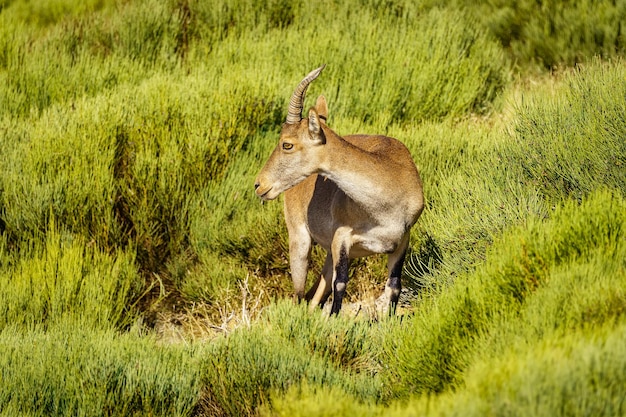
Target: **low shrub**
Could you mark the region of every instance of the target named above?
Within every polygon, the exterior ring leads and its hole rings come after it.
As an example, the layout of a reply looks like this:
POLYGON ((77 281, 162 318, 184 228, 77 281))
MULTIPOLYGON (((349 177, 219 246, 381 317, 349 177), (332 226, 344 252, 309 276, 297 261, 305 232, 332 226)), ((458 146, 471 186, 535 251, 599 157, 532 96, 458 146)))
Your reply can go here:
POLYGON ((40 329, 24 331, 11 327, 0 330, 0 367, 2 374, 2 383, 0 387, 0 408, 5 415, 61 416, 143 415, 166 416, 190 416, 200 397, 201 390, 199 368, 200 350, 184 346, 164 346, 157 343, 154 338, 102 329, 97 330, 69 318, 50 326, 45 332, 40 329))
POLYGON ((623 170, 626 165, 626 122, 626 110, 623 105, 623 98, 626 94, 626 88, 623 81, 626 76, 622 60, 618 59, 613 65, 595 61, 565 76, 564 83, 567 87, 561 89, 554 94, 539 94, 523 102, 520 106, 514 128, 514 141, 502 153, 503 162, 515 169, 520 166, 522 181, 538 189, 549 198, 557 200, 568 198, 581 199, 600 185, 626 191, 626 177, 623 170))
MULTIPOLYGON (((513 326, 519 313, 539 289, 544 287, 558 275, 577 276, 580 266, 600 257, 611 273, 588 275, 595 288, 604 287, 615 280, 623 283, 624 276, 615 269, 621 261, 625 248, 620 236, 626 222, 624 201, 620 194, 597 192, 580 205, 571 201, 553 214, 549 220, 531 219, 526 226, 516 228, 508 232, 488 254, 485 264, 469 275, 457 278, 454 284, 436 297, 426 298, 421 302, 414 318, 404 326, 398 336, 388 338, 386 363, 392 376, 392 381, 412 393, 438 393, 459 387, 474 355, 480 351, 484 357, 487 348, 480 342, 486 340, 497 345, 498 328, 501 324, 513 326)), ((552 331, 559 326, 571 326, 569 315, 561 312, 551 318, 560 322, 547 324, 544 332, 552 331)), ((615 319, 609 315, 598 320, 603 323, 615 319)), ((567 286, 558 286, 555 290, 565 290, 567 286)))
POLYGON ((226 339, 215 341, 211 347, 211 354, 206 357, 203 366, 203 382, 206 389, 200 406, 204 413, 214 415, 256 415, 260 406, 270 405, 273 392, 282 392, 304 383, 319 387, 323 386, 338 387, 360 398, 375 398, 380 396, 380 381, 368 373, 362 374, 349 369, 341 369, 327 361, 329 355, 341 361, 351 354, 344 349, 354 349, 363 340, 359 330, 352 332, 349 328, 360 325, 348 322, 322 324, 324 320, 307 317, 306 306, 294 306, 290 303, 283 303, 271 307, 265 316, 269 321, 269 327, 262 322, 249 329, 242 329, 232 334, 226 339), (314 320, 320 325, 315 328, 308 327, 314 320))
POLYGON ((544 2, 532 0, 518 1, 503 0, 496 2, 483 2, 475 10, 482 16, 482 20, 491 31, 509 51, 513 60, 521 65, 536 64, 552 69, 563 65, 569 66, 588 61, 591 57, 600 56, 607 58, 623 55, 626 47, 626 37, 623 26, 626 15, 626 5, 622 2, 585 0, 561 2, 544 2))
MULTIPOLYGON (((104 253, 97 249, 92 242, 87 242, 80 237, 58 231, 53 227, 48 232, 43 245, 35 243, 28 256, 24 254, 12 263, 5 264, 0 272, 0 331, 7 327, 17 327, 25 329, 42 326, 47 327, 62 321, 70 319, 88 328, 128 327, 134 322, 137 312, 133 306, 144 285, 143 280, 138 273, 133 253, 120 250, 111 254, 104 253)), ((6 260, 12 258, 7 253, 10 249, 3 245, 1 253, 6 260)))

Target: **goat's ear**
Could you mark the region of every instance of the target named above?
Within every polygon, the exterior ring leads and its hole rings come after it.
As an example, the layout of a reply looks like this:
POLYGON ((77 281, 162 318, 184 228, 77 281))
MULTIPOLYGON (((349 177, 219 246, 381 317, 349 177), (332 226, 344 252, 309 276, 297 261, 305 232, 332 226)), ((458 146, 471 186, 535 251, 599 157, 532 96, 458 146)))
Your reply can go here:
POLYGON ((322 128, 321 121, 320 117, 315 109, 311 108, 309 111, 308 125, 308 129, 312 140, 317 144, 325 144, 326 142, 325 136, 322 128))
POLYGON ((315 109, 317 112, 320 119, 323 124, 327 124, 328 112, 328 108, 326 100, 324 96, 320 95, 317 99, 315 107, 315 109))

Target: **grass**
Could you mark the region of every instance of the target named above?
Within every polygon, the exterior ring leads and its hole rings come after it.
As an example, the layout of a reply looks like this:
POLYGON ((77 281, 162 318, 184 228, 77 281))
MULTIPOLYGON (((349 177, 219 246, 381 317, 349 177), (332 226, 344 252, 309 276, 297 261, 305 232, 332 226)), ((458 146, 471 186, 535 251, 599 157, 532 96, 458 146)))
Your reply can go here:
MULTIPOLYGON (((120 252, 110 255, 101 252, 91 245, 69 235, 58 234, 53 225, 47 234, 44 246, 33 248, 31 256, 25 256, 14 263, 16 265, 3 268, 1 278, 0 303, 3 307, 0 316, 0 328, 19 326, 26 328, 41 326, 46 327, 69 318, 87 327, 106 328, 112 325, 124 327, 134 323, 129 318, 135 314, 135 304, 143 285, 143 281, 138 273, 132 252, 120 252)), ((12 256, 5 246, 3 253, 6 258, 12 256)))
POLYGON ((620 316, 623 312, 623 243, 624 207, 622 198, 600 193, 581 205, 572 203, 554 212, 549 221, 537 221, 531 217, 521 229, 508 231, 502 242, 497 242, 488 254, 486 262, 469 276, 459 277, 452 288, 447 288, 440 296, 427 299, 421 304, 411 325, 402 329, 402 337, 390 338, 397 341, 390 346, 389 365, 403 385, 411 392, 440 392, 456 387, 477 349, 485 357, 492 342, 498 347, 500 337, 507 346, 525 331, 533 330, 522 339, 527 343, 547 332, 553 332, 560 327, 570 330, 581 327, 593 320, 585 311, 599 311, 598 324, 613 320, 614 313, 620 316), (608 299, 616 299, 617 304, 603 315, 601 305, 608 299), (515 328, 516 321, 524 319, 524 313, 531 315, 523 328, 515 328), (597 298, 593 295, 602 288, 611 288, 610 293, 597 298), (540 297, 549 302, 535 304, 530 300, 540 297), (575 296, 568 281, 576 278, 575 296), (553 299, 544 292, 554 290, 553 299), (547 305, 555 308, 551 317, 547 305), (487 347, 480 341, 487 338, 487 347))
MULTIPOLYGON (((320 1, 313 9, 298 0, 236 1, 0 1, 0 261, 0 415, 324 415, 328 413, 371 415, 528 415, 623 415, 625 274, 623 238, 626 180, 623 36, 624 5, 619 2, 494 2, 320 1), (307 71, 326 62, 325 74, 311 86, 307 104, 323 93, 330 103, 329 124, 340 133, 381 133, 396 137, 408 146, 424 179, 427 208, 414 230, 404 275, 406 299, 401 317, 376 321, 348 317, 328 318, 287 301, 292 290, 288 274, 288 241, 280 203, 261 205, 252 192, 254 177, 275 144, 292 89, 307 71)), ((386 267, 382 256, 354 262, 348 300, 357 303, 380 294, 386 267)), ((323 253, 314 249, 310 281, 320 272, 323 253)))
POLYGON ((45 331, 39 330, 22 331, 13 326, 3 329, 0 345, 3 386, 0 396, 3 415, 78 415, 82 416, 105 415, 189 415, 199 399, 200 377, 196 369, 199 358, 192 350, 174 346, 162 347, 151 337, 140 337, 130 334, 121 335, 111 330, 97 330, 82 326, 79 321, 67 320, 51 326, 45 331))
POLYGON ((290 416, 327 416, 331 408, 341 415, 386 416, 424 415, 433 416, 529 415, 546 416, 562 415, 573 416, 595 415, 602 416, 622 415, 624 411, 623 387, 624 363, 623 357, 624 324, 608 329, 601 328, 592 336, 576 331, 564 337, 548 340, 525 350, 480 363, 470 370, 463 389, 435 396, 423 396, 414 398, 406 403, 399 403, 386 407, 360 401, 352 396, 337 390, 305 386, 288 390, 286 394, 274 397, 271 408, 267 407, 262 409, 261 415, 290 416))
POLYGON ((383 415, 406 414, 431 415, 528 415, 620 415, 624 412, 623 385, 624 315, 626 311, 623 227, 626 222, 623 197, 599 191, 582 205, 571 203, 559 210, 548 220, 531 219, 528 225, 509 230, 489 253, 485 262, 472 273, 457 279, 454 285, 438 295, 425 298, 413 316, 400 323, 384 326, 382 370, 384 385, 393 398, 409 399, 408 406, 396 401, 390 406, 372 404, 373 396, 364 400, 336 389, 307 385, 289 390, 286 396, 275 396, 270 415, 325 415, 336 403, 343 414, 383 415), (605 209, 601 216, 597 216, 599 207, 605 209))

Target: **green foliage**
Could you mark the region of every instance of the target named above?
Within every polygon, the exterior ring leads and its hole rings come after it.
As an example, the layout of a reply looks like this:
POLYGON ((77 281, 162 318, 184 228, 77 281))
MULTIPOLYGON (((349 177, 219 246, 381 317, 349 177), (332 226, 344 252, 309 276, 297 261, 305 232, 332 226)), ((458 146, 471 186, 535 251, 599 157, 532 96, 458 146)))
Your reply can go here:
POLYGON ((364 323, 360 324, 347 320, 329 322, 326 318, 308 312, 306 307, 282 303, 271 307, 266 316, 269 323, 261 323, 249 329, 242 329, 226 338, 213 343, 211 355, 206 358, 203 380, 207 389, 201 405, 206 414, 231 416, 246 415, 255 415, 259 406, 269 404, 272 391, 284 391, 305 382, 317 386, 339 387, 357 397, 368 398, 380 396, 380 382, 369 375, 348 369, 343 371, 338 368, 343 360, 353 360, 362 353, 365 333, 364 323), (315 322, 315 332, 307 326, 315 322))
POLYGON ((580 199, 601 184, 617 189, 626 190, 626 176, 624 172, 626 165, 626 132, 624 98, 626 94, 626 71, 623 65, 610 65, 594 61, 595 72, 578 69, 575 74, 566 76, 567 88, 555 95, 538 95, 523 103, 518 111, 519 117, 515 124, 516 143, 504 156, 506 163, 519 165, 523 172, 522 179, 552 198, 571 198, 580 199))
POLYGON ((385 415, 390 411, 371 403, 363 403, 354 397, 338 389, 334 389, 326 387, 320 387, 304 384, 303 386, 293 387, 288 390, 281 396, 276 395, 272 398, 271 407, 262 407, 259 415, 266 416, 278 416, 285 417, 308 416, 349 415, 356 415, 366 417, 371 417, 385 415), (319 400, 323 397, 323 401, 319 400))
POLYGON ((193 349, 173 346, 161 346, 150 337, 140 337, 128 334, 123 335, 107 330, 95 330, 84 327, 78 322, 66 320, 44 331, 19 332, 12 328, 7 328, 0 332, 0 367, 3 371, 0 387, 0 407, 3 415, 59 416, 144 415, 167 416, 189 416, 200 396, 200 383, 198 367, 200 353, 193 349))
POLYGON ((186 251, 189 231, 189 208, 208 183, 221 177, 230 157, 247 146, 248 137, 259 128, 276 123, 274 104, 253 99, 255 87, 240 82, 238 87, 222 83, 217 91, 205 83, 192 94, 185 92, 191 84, 200 82, 200 77, 188 79, 185 84, 168 82, 161 77, 156 77, 129 92, 78 102, 70 113, 56 106, 48 111, 36 122, 7 122, 2 142, 10 148, 1 159, 2 180, 5 232, 16 241, 45 231, 51 214, 69 229, 108 248, 123 247, 132 243, 138 251, 138 261, 144 269, 156 271, 156 264, 172 255, 186 251), (243 85, 246 92, 237 98, 251 97, 245 107, 238 101, 217 101, 216 97, 228 96, 243 85), (210 120, 207 126, 207 114, 224 115, 210 120))
POLYGON ((463 389, 436 396, 423 396, 414 398, 406 404, 399 403, 388 407, 361 402, 356 398, 338 389, 312 387, 307 385, 289 390, 285 394, 272 399, 272 407, 263 408, 262 415, 283 416, 326 416, 330 414, 373 416, 404 416, 408 415, 441 416, 527 415, 542 416, 566 415, 571 416, 612 416, 624 414, 623 390, 626 365, 624 358, 624 341, 626 337, 626 327, 623 323, 615 328, 603 328, 592 336, 575 332, 562 338, 548 339, 538 345, 519 352, 477 364, 470 370, 463 389))
POLYGON ((621 325, 608 331, 603 329, 591 336, 576 332, 559 339, 548 339, 532 349, 521 352, 515 356, 505 356, 495 360, 488 365, 480 363, 467 379, 468 392, 459 398, 452 397, 450 402, 457 401, 456 407, 449 403, 446 408, 454 410, 471 410, 470 415, 483 415, 487 412, 497 415, 525 415, 550 416, 559 414, 573 416, 595 415, 600 416, 622 415, 626 410, 621 395, 624 379, 625 363, 623 357, 625 326, 621 325))
POLYGON ((413 234, 414 250, 409 259, 407 271, 412 278, 427 285, 434 275, 440 280, 451 280, 455 275, 472 270, 475 263, 484 259, 485 250, 493 243, 493 239, 508 226, 518 223, 531 214, 546 215, 546 205, 541 196, 516 182, 508 173, 502 155, 507 153, 500 148, 509 140, 499 127, 467 120, 456 123, 421 124, 413 129, 389 133, 401 138, 413 152, 423 179, 427 201, 427 212, 420 220, 413 234), (426 268, 425 277, 420 271, 426 268))
POLYGON ((525 64, 535 62, 548 68, 553 68, 563 64, 568 65, 586 61, 595 54, 606 58, 623 54, 626 47, 626 35, 623 27, 626 17, 626 5, 623 1, 593 0, 550 2, 534 0, 514 1, 508 0, 485 1, 477 10, 484 15, 485 23, 490 30, 510 51, 512 58, 520 64, 525 64))
POLYGON ((626 2, 610 0, 584 0, 552 1, 530 0, 426 0, 418 2, 407 0, 369 0, 360 2, 360 6, 367 9, 376 10, 376 14, 392 16, 398 19, 414 19, 432 9, 461 10, 476 19, 479 25, 497 40, 515 65, 528 70, 533 67, 552 69, 588 61, 591 57, 598 56, 609 58, 623 55, 626 47, 626 35, 623 30, 626 17, 626 2))
POLYGON ((354 372, 375 374, 377 367, 375 353, 381 336, 371 324, 364 321, 356 321, 346 317, 337 317, 337 320, 329 320, 320 312, 309 312, 303 305, 295 309, 285 305, 280 305, 275 308, 268 310, 264 316, 272 333, 280 336, 300 349, 320 356, 337 367, 343 367, 354 372))
POLYGON ((435 262, 444 276, 470 270, 474 262, 484 259, 485 250, 506 227, 524 221, 529 215, 548 216, 550 206, 569 198, 580 200, 600 186, 625 191, 623 168, 625 163, 623 98, 626 93, 622 88, 625 75, 622 66, 593 61, 589 65, 563 75, 561 87, 525 95, 515 105, 515 117, 505 125, 498 123, 494 125, 472 122, 423 124, 413 130, 405 129, 389 132, 405 141, 413 151, 426 186, 428 211, 433 216, 425 216, 420 220, 415 239, 416 249, 408 265, 418 265, 417 272, 406 271, 421 281, 419 265, 435 262))
MULTIPOLYGON (((475 21, 461 13, 434 9, 409 24, 396 22, 392 19, 387 21, 391 28, 372 19, 364 17, 354 22, 347 34, 337 26, 330 38, 321 38, 316 42, 318 47, 328 55, 338 57, 338 62, 329 61, 329 74, 324 82, 337 92, 328 96, 333 112, 360 119, 364 122, 381 125, 397 122, 403 123, 442 118, 448 116, 457 117, 471 112, 482 113, 489 109, 492 102, 506 81, 506 64, 503 56, 493 40, 479 30, 475 21), (342 45, 351 45, 349 50, 343 49, 342 45)), ((308 38, 317 39, 316 33, 307 28, 302 35, 308 38)))
POLYGON ((6 13, 15 19, 37 27, 44 27, 53 25, 62 21, 70 17, 78 17, 94 10, 98 10, 113 6, 115 2, 110 0, 90 0, 78 2, 63 0, 36 0, 32 1, 12 0, 2 0, 0 11, 6 7, 6 13))
POLYGON ((626 219, 626 205, 621 195, 615 196, 607 192, 597 194, 581 205, 570 201, 563 209, 556 210, 548 221, 532 220, 524 226, 509 232, 489 253, 485 264, 469 276, 457 278, 455 285, 438 296, 425 299, 414 317, 388 345, 388 367, 404 388, 413 393, 437 393, 459 386, 474 355, 480 353, 483 357, 502 343, 509 344, 524 331, 532 330, 534 334, 525 335, 524 342, 540 340, 545 333, 550 334, 583 327, 590 317, 598 324, 611 322, 624 313, 626 284, 623 261, 626 247, 622 238, 626 219), (544 291, 556 291, 550 304, 556 309, 551 316, 543 303, 533 303, 535 293, 545 287, 544 291), (606 299, 595 295, 598 290, 608 295, 602 288, 611 288, 612 309, 601 309, 601 305, 606 299), (576 286, 576 298, 566 290, 572 287, 561 280, 582 279, 576 286), (514 325, 523 319, 523 330, 514 325), (555 285, 551 285, 554 280, 562 281, 555 285))
MULTIPOLYGON (((0 330, 13 326, 28 328, 41 325, 48 326, 70 318, 83 326, 99 328, 106 328, 111 325, 120 327, 129 325, 134 313, 132 304, 142 289, 143 281, 138 275, 132 254, 120 251, 112 255, 105 254, 96 249, 92 243, 85 243, 82 239, 58 232, 53 228, 48 232, 44 245, 31 250, 32 255, 22 257, 13 265, 5 266, 0 273, 0 330)), ((6 245, 1 252, 4 258, 10 257, 6 245)))
MULTIPOLYGON (((623 38, 624 2, 598 1, 539 2, 360 0, 307 3, 300 0, 0 1, 0 269, 0 405, 3 415, 154 415, 357 414, 361 415, 556 414, 624 414, 620 387, 624 386, 625 247, 623 240, 626 184, 623 38), (340 133, 383 133, 399 138, 412 152, 424 180, 428 207, 414 230, 404 280, 414 290, 408 315, 378 322, 344 317, 333 319, 278 299, 289 298, 287 239, 280 201, 261 206, 253 191, 254 177, 275 145, 290 93, 304 74, 324 62, 328 67, 309 91, 309 101, 324 93, 330 104, 330 125, 340 133), (182 333, 186 323, 196 327, 184 336, 203 340, 188 344, 163 336, 155 340, 167 325, 182 333), (540 71, 585 62, 550 77, 540 71), (228 334, 215 339, 215 328, 228 334)), ((381 290, 386 267, 382 257, 355 263, 350 298, 360 300, 381 290)), ((322 253, 316 248, 310 279, 320 272, 322 253)))

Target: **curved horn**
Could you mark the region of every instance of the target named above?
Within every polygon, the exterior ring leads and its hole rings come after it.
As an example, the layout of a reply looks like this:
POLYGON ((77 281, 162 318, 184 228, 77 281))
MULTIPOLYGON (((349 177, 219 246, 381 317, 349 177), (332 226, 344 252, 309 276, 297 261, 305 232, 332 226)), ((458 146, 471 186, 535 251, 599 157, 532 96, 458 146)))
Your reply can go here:
POLYGON ((299 84, 295 90, 290 100, 286 122, 288 124, 294 124, 300 122, 306 91, 310 83, 317 78, 326 65, 326 63, 320 67, 310 72, 299 84))

